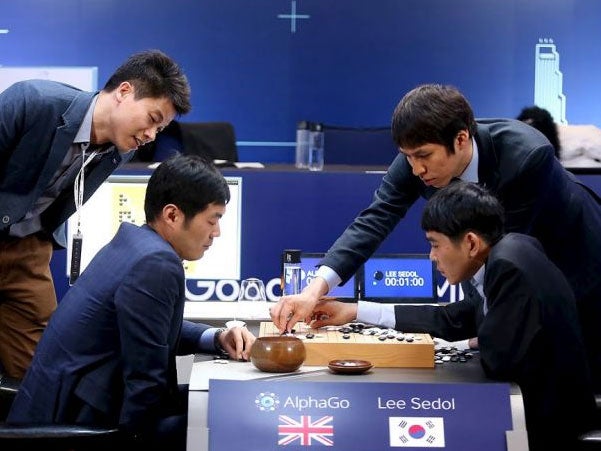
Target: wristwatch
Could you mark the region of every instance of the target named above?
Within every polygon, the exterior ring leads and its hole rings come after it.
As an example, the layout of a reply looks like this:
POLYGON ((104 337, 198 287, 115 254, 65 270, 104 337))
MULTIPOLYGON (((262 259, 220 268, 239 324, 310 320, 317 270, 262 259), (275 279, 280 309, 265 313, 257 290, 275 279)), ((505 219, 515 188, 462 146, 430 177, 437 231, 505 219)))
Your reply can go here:
POLYGON ((216 351, 217 354, 219 354, 223 356, 228 356, 228 354, 224 348, 222 346, 219 340, 220 335, 227 329, 223 328, 220 328, 215 332, 214 337, 214 347, 216 351))

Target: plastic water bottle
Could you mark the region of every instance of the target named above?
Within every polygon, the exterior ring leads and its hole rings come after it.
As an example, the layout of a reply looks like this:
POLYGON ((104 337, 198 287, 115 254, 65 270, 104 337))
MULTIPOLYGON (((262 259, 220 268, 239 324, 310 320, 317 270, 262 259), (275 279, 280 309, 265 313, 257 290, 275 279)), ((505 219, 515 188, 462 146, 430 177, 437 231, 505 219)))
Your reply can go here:
POLYGON ((293 249, 283 250, 282 261, 282 272, 283 276, 282 295, 290 295, 299 294, 301 290, 301 251, 293 249))
POLYGON ((324 136, 322 123, 311 123, 309 132, 308 167, 310 171, 319 171, 323 170, 324 164, 324 136))
POLYGON ((295 164, 296 168, 304 169, 308 168, 309 150, 309 144, 310 122, 302 120, 297 123, 296 136, 296 141, 295 164))

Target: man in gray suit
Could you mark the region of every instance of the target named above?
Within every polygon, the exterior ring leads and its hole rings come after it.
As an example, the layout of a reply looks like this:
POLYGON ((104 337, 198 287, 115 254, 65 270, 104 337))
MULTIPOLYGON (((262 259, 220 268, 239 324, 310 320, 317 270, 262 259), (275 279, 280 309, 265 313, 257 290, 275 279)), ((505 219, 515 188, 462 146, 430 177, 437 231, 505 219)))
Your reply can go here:
POLYGON ((86 92, 54 81, 38 80, 19 82, 0 93, 0 363, 6 375, 21 378, 28 367, 37 343, 57 302, 49 264, 54 246, 65 247, 66 241, 63 224, 96 190, 119 165, 129 160, 132 150, 153 139, 177 115, 190 111, 190 90, 187 79, 176 63, 160 51, 152 50, 133 55, 111 76, 101 92, 86 92))
POLYGON ((589 360, 597 390, 601 392, 601 265, 601 199, 566 170, 555 157, 552 145, 539 131, 519 121, 511 119, 475 120, 471 107, 463 95, 454 87, 437 85, 422 85, 406 94, 395 109, 392 120, 392 135, 401 151, 389 168, 374 196, 372 204, 360 214, 337 240, 320 263, 316 276, 300 295, 283 297, 270 313, 279 330, 291 329, 296 322, 310 316, 318 300, 334 286, 346 282, 378 247, 419 197, 430 198, 438 189, 447 185, 455 178, 480 184, 488 188, 504 206, 506 231, 528 234, 537 238, 548 256, 565 275, 575 294, 589 360))

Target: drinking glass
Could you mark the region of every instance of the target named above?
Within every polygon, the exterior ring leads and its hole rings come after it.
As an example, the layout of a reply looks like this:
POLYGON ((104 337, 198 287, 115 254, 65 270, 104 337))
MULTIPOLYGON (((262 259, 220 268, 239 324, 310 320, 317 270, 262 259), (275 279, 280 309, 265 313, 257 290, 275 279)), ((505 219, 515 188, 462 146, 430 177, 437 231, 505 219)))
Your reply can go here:
POLYGON ((238 299, 237 314, 235 319, 239 320, 250 319, 260 319, 269 317, 268 312, 265 287, 263 281, 257 278, 243 279, 240 285, 240 289, 238 299))

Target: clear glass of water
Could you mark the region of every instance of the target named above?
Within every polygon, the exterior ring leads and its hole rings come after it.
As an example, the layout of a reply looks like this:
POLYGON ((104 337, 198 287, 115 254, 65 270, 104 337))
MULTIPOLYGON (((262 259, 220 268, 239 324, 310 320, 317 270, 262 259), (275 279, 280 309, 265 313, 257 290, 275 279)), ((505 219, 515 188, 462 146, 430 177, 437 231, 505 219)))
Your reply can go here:
POLYGON ((321 171, 324 166, 324 133, 320 124, 312 124, 313 126, 309 134, 308 165, 309 170, 314 171, 321 171))
POLYGON ((236 318, 237 320, 252 319, 269 318, 265 286, 263 281, 257 278, 243 279, 240 285, 240 289, 238 297, 238 301, 236 318))

